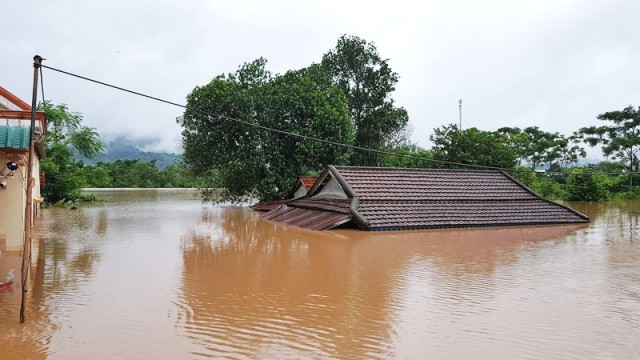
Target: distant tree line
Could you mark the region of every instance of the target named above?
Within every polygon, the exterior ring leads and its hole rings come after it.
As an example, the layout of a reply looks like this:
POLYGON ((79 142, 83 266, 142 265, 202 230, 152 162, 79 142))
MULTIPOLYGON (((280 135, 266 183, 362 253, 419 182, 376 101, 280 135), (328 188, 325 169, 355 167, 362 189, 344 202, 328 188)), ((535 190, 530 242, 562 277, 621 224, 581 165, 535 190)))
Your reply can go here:
POLYGON ((181 162, 170 164, 160 170, 155 161, 127 160, 118 160, 111 162, 100 162, 94 165, 88 165, 81 161, 74 160, 74 150, 88 159, 96 156, 104 147, 95 129, 82 125, 83 118, 81 114, 72 111, 64 104, 54 104, 47 102, 39 105, 39 109, 47 112, 47 132, 44 138, 46 156, 41 161, 41 169, 45 174, 45 185, 41 191, 47 204, 52 204, 60 202, 72 202, 84 199, 81 188, 111 188, 122 187, 129 188, 210 187, 206 180, 194 176, 185 164, 181 162))
POLYGON ((639 180, 637 155, 640 148, 640 110, 630 106, 622 110, 603 113, 596 117, 606 125, 583 127, 570 136, 544 131, 535 126, 523 129, 506 127, 493 131, 485 131, 472 128, 461 130, 455 125, 443 126, 435 129, 430 138, 433 143, 432 149, 423 149, 416 146, 406 145, 390 150, 411 157, 390 156, 385 159, 384 165, 394 167, 451 168, 470 168, 461 164, 501 168, 544 197, 574 201, 597 201, 619 198, 640 198, 639 180), (596 164, 576 166, 579 159, 586 157, 585 144, 592 146, 602 145, 601 150, 609 160, 596 164))
POLYGON ((81 162, 76 163, 77 168, 76 173, 80 179, 83 187, 88 188, 148 188, 201 187, 206 184, 193 176, 182 162, 170 164, 162 169, 159 168, 153 160, 148 162, 137 160, 117 160, 109 163, 100 162, 95 165, 85 165, 81 162))

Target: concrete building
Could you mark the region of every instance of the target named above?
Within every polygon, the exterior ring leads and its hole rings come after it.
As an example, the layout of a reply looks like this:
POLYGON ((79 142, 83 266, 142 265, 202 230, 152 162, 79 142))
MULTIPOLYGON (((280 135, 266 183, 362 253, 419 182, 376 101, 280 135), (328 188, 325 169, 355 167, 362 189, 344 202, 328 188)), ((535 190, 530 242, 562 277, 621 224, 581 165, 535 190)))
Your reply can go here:
POLYGON ((27 205, 31 203, 31 212, 35 214, 43 200, 40 193, 41 183, 44 179, 40 171, 40 160, 44 155, 43 135, 46 129, 46 115, 42 112, 37 112, 34 133, 36 141, 33 151, 32 172, 32 178, 29 182, 27 178, 29 161, 31 106, 0 86, 0 250, 7 251, 19 251, 23 246, 25 227, 33 224, 25 224, 25 214, 27 210, 27 205), (28 202, 27 193, 27 187, 30 183, 33 187, 33 200, 28 202))

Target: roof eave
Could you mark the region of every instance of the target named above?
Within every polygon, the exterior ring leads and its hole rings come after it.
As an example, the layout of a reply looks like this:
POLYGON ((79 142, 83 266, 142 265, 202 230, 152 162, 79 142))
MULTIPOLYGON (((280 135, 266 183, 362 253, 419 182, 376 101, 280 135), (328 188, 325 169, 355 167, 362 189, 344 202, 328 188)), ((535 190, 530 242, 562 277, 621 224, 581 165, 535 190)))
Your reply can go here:
POLYGON ((583 221, 567 222, 549 222, 527 223, 526 224, 520 223, 514 223, 506 222, 481 224, 455 225, 409 226, 386 226, 361 228, 361 229, 371 231, 388 231, 411 230, 443 229, 470 228, 502 227, 526 227, 549 226, 565 226, 585 224, 589 222, 589 220, 581 220, 583 221))
POLYGON ((0 86, 0 95, 2 96, 11 102, 18 107, 25 111, 29 111, 31 110, 31 106, 29 104, 22 100, 12 93, 0 86))
POLYGON ((353 219, 356 223, 359 228, 363 229, 367 229, 369 226, 369 221, 359 212, 359 208, 360 204, 359 201, 359 197, 355 196, 354 198, 353 196, 350 206, 350 210, 353 216, 353 219))
POLYGON ((541 196, 528 187, 512 176, 504 171, 500 171, 502 174, 518 185, 538 198, 547 202, 561 207, 573 213, 582 218, 588 222, 590 221, 590 218, 586 215, 572 208, 560 203, 548 199, 541 196))

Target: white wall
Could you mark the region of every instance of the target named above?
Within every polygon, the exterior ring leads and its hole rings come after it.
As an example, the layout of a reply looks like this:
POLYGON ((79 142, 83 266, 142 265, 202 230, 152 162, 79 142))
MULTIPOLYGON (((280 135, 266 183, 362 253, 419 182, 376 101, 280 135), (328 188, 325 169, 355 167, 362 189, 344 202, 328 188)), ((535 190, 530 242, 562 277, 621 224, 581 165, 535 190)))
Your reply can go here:
MULTIPOLYGON (((6 188, 0 190, 0 240, 4 235, 7 251, 17 251, 21 249, 23 243, 24 233, 24 218, 26 202, 26 193, 25 181, 27 169, 21 165, 18 170, 14 172, 13 176, 1 179, 6 182, 6 188)), ((7 174, 6 164, 8 160, 6 154, 0 150, 0 169, 3 169, 3 173, 7 174)))

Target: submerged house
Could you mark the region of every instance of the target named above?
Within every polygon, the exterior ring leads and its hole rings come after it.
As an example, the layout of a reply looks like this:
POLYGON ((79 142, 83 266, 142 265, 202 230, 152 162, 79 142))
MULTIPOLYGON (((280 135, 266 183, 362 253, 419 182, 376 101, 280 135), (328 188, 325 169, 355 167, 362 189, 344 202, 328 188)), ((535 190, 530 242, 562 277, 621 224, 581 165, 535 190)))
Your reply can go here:
POLYGON ((309 189, 314 185, 318 178, 319 177, 309 176, 301 176, 298 180, 297 184, 296 185, 296 189, 293 196, 294 199, 299 198, 306 195, 309 189))
POLYGON ((291 201, 263 215, 265 219, 309 229, 320 230, 350 225, 365 230, 391 230, 459 227, 565 224, 590 222, 588 217, 566 206, 544 199, 502 171, 418 169, 335 166, 329 165, 305 196, 291 201))
POLYGON ((289 202, 293 199, 299 198, 307 194, 308 190, 314 185, 318 177, 310 176, 300 176, 295 186, 295 190, 291 199, 285 199, 277 200, 269 202, 260 202, 250 206, 253 210, 260 211, 270 211, 276 209, 289 202))
POLYGON ((31 106, 0 86, 0 248, 9 251, 16 251, 21 249, 23 245, 25 226, 32 226, 24 223, 27 206, 31 207, 30 212, 35 212, 43 199, 40 194, 40 187, 43 182, 40 172, 40 160, 44 155, 44 146, 42 140, 46 124, 46 115, 42 112, 37 112, 34 132, 36 139, 32 167, 32 180, 27 182, 29 160, 31 113, 31 106), (31 184, 33 188, 33 199, 27 199, 27 184, 31 184))

